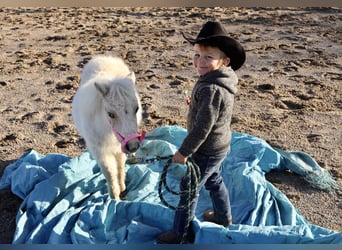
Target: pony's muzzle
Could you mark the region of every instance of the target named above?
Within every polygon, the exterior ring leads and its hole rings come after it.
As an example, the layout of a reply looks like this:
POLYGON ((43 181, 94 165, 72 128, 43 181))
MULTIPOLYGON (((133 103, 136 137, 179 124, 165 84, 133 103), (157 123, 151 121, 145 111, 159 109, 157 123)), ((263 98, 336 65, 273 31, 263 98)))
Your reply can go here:
POLYGON ((137 151, 140 145, 140 142, 138 138, 135 138, 131 140, 126 143, 125 147, 125 151, 129 153, 133 153, 137 151))
MULTIPOLYGON (((143 131, 139 134, 140 133, 136 133, 125 138, 126 142, 125 146, 126 152, 131 153, 135 153, 133 152, 137 151, 140 146, 140 144, 144 139, 147 132, 145 130, 141 130, 143 131)), ((123 152, 125 151, 123 150, 122 150, 123 152)), ((123 147, 123 144, 122 145, 123 147)))
POLYGON ((119 141, 120 141, 121 145, 121 149, 123 153, 134 153, 139 148, 140 144, 140 143, 144 138, 146 133, 147 132, 143 130, 140 135, 138 132, 128 136, 126 138, 122 136, 119 132, 114 129, 113 130, 113 131, 119 141))

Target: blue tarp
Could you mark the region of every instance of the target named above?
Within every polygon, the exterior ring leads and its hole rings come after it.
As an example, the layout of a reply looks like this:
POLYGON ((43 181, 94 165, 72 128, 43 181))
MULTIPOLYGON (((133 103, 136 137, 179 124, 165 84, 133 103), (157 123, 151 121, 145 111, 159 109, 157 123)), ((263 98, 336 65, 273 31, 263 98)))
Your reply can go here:
MULTIPOLYGON (((109 199, 105 178, 94 160, 87 151, 74 158, 60 154, 52 154, 42 155, 32 149, 6 168, 0 182, 0 189, 11 188, 12 192, 23 199, 17 217, 17 226, 13 243, 69 243, 80 244, 85 243, 116 244, 142 243, 153 244, 158 234, 171 229, 174 215, 174 211, 162 205, 158 193, 158 183, 165 161, 161 160, 151 163, 126 164, 126 175, 127 194, 125 202, 109 199)), ((233 224, 226 228, 202 220, 202 213, 211 207, 210 197, 206 190, 202 188, 194 222, 195 243, 235 243, 239 244, 254 243, 266 244, 295 243, 342 243, 342 233, 327 229, 308 223, 285 196, 269 182, 265 179, 265 173, 274 170, 290 169, 304 176, 315 172, 317 183, 320 176, 328 176, 309 155, 299 152, 288 152, 272 148, 264 140, 245 134, 233 133, 231 152, 223 164, 223 177, 229 191, 232 206, 233 224)), ((173 154, 180 145, 186 135, 186 130, 177 126, 168 126, 155 129, 148 133, 136 155, 139 158, 147 159, 173 154)), ((171 168, 167 180, 170 187, 177 190, 180 179, 185 171, 185 166, 174 164, 171 168)), ((176 206, 178 197, 164 191, 166 200, 176 206)), ((330 178, 330 186, 337 187, 335 182, 330 178)))

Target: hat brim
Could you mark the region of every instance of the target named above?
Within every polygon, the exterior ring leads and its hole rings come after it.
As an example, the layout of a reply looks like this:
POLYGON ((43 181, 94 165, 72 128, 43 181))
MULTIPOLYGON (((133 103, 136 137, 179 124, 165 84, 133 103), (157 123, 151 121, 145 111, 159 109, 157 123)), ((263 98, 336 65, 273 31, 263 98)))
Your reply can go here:
POLYGON ((191 44, 193 45, 197 43, 206 43, 204 42, 209 41, 215 39, 224 39, 229 37, 223 36, 213 36, 204 38, 200 37, 199 38, 195 38, 191 36, 190 35, 183 32, 182 33, 182 34, 185 40, 186 40, 191 44))
POLYGON ((196 44, 203 44, 212 46, 217 47, 227 55, 230 59, 230 65, 234 71, 235 70, 239 69, 244 63, 246 58, 246 55, 244 49, 240 43, 236 40, 232 38, 225 36, 217 35, 219 36, 212 36, 204 38, 199 37, 195 38, 186 33, 182 32, 183 38, 193 45, 196 44))

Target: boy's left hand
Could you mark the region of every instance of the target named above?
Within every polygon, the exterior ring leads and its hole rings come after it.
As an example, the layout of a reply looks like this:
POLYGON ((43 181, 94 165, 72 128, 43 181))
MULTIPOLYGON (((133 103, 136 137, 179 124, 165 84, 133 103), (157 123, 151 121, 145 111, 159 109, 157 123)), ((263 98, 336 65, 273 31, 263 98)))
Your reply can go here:
POLYGON ((191 97, 189 96, 187 96, 186 99, 186 104, 189 105, 190 105, 191 101, 191 97))

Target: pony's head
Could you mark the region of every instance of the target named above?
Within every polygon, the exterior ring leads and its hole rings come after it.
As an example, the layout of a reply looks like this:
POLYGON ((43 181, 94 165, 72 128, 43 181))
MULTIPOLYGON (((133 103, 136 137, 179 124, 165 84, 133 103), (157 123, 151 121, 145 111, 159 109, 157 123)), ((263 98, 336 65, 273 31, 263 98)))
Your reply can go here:
POLYGON ((141 120, 142 113, 141 110, 141 105, 135 85, 135 76, 132 71, 127 77, 116 79, 103 83, 95 82, 95 87, 101 94, 103 98, 103 109, 102 111, 111 125, 113 131, 116 137, 120 141, 122 148, 122 152, 127 153, 133 153, 139 148, 142 138, 138 131, 138 127, 141 120))

